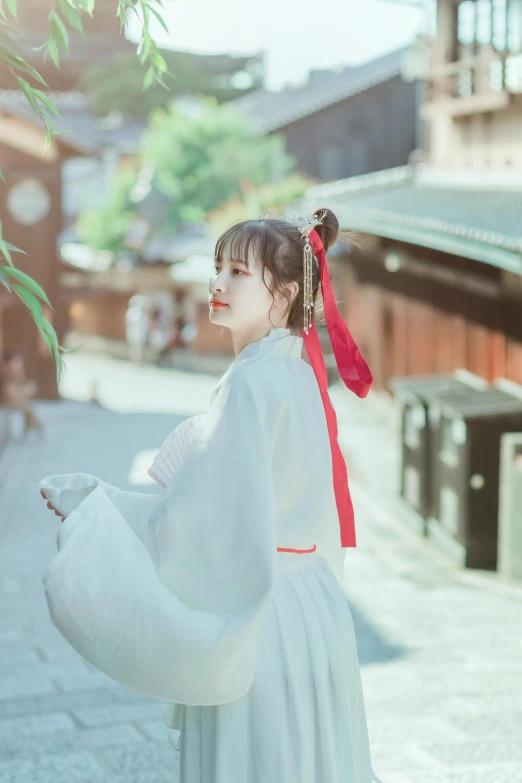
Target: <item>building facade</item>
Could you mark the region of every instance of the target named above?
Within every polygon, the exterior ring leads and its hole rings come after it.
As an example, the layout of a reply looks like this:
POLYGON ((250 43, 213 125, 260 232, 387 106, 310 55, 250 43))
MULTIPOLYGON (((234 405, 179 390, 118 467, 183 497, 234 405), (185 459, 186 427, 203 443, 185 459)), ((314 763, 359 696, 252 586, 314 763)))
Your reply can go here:
POLYGON ((385 388, 394 376, 447 372, 462 367, 491 382, 503 377, 522 385, 522 118, 522 84, 515 77, 522 53, 522 4, 516 0, 439 0, 432 34, 414 43, 405 72, 425 81, 426 102, 419 108, 426 125, 424 154, 406 166, 312 187, 299 207, 306 212, 324 204, 333 208, 343 228, 355 232, 350 248, 336 248, 343 263, 337 277, 337 291, 344 313, 369 361, 378 388, 385 388))
POLYGON ((231 106, 256 125, 260 133, 284 135, 286 153, 295 156, 298 170, 318 182, 331 181, 407 164, 410 154, 422 143, 422 129, 418 121, 418 104, 421 92, 416 81, 406 82, 401 75, 402 62, 407 50, 399 50, 358 66, 346 66, 340 71, 326 70, 312 70, 305 85, 289 86, 277 91, 257 90, 231 102, 231 106))

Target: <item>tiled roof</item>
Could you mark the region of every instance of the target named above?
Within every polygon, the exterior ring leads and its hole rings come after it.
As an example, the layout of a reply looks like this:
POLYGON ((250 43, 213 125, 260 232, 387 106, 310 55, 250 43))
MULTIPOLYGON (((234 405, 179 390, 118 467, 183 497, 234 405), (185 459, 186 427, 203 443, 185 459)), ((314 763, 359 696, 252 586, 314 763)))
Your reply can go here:
POLYGON ((409 166, 311 187, 299 204, 304 215, 320 206, 327 206, 335 212, 343 229, 365 232, 480 260, 522 275, 522 188, 502 188, 497 185, 486 188, 487 174, 481 187, 448 186, 444 187, 430 185, 415 176, 415 169, 409 166))
MULTIPOLYGON (((135 152, 141 135, 147 126, 147 119, 134 119, 125 117, 121 119, 117 116, 100 119, 94 114, 88 97, 80 92, 52 92, 48 95, 55 103, 60 114, 60 119, 53 117, 53 125, 58 130, 70 130, 69 135, 57 137, 64 141, 68 138, 87 153, 95 154, 99 150, 109 148, 117 148, 122 151, 135 152)), ((0 90, 0 111, 4 109, 11 113, 37 123, 41 122, 34 114, 23 93, 18 90, 0 90)))
POLYGON ((232 101, 228 104, 255 124, 261 133, 265 133, 283 128, 291 123, 331 106, 400 75, 402 58, 407 49, 403 48, 359 66, 345 66, 341 72, 328 69, 312 71, 307 84, 300 86, 289 86, 277 91, 262 89, 256 90, 232 101))

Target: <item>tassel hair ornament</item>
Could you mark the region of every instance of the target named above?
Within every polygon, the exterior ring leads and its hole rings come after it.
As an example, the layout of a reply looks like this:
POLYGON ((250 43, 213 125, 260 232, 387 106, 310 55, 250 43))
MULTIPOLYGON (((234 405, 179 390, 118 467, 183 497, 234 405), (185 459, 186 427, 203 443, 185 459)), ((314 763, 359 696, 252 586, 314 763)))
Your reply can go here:
POLYGON ((303 254, 303 331, 307 334, 313 325, 312 312, 314 304, 313 301, 313 262, 314 254, 309 238, 310 232, 318 225, 322 223, 328 211, 324 209, 320 216, 314 215, 307 217, 299 217, 294 215, 288 216, 284 215, 280 216, 272 214, 265 205, 263 213, 260 217, 261 219, 270 218, 282 220, 290 223, 298 228, 301 233, 301 239, 305 239, 303 254))

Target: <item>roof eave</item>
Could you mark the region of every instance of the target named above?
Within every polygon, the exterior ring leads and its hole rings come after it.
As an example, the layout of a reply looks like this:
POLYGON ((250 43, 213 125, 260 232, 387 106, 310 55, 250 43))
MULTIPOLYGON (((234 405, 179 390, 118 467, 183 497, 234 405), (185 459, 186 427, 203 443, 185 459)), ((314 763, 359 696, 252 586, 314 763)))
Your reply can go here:
POLYGON ((522 256, 518 253, 465 237, 450 235, 420 227, 401 225, 372 217, 361 212, 356 213, 347 206, 339 207, 335 211, 343 230, 353 230, 436 250, 482 262, 522 276, 522 256))

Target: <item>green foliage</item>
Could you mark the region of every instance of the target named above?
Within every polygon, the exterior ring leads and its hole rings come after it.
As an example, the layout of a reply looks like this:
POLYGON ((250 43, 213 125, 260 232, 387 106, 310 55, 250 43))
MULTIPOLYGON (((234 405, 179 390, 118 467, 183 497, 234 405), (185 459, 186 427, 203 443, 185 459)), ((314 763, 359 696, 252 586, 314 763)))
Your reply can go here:
POLYGON ((95 249, 102 250, 110 250, 114 252, 125 249, 124 239, 134 216, 133 205, 130 198, 130 192, 136 181, 136 172, 131 168, 122 168, 117 171, 112 183, 107 204, 84 211, 79 217, 76 224, 78 235, 83 243, 95 249))
POLYGON ((280 214, 284 213, 288 204, 302 197, 313 182, 299 173, 295 173, 278 182, 269 182, 261 185, 247 188, 241 197, 234 197, 218 209, 210 211, 207 216, 216 236, 220 235, 232 225, 238 222, 255 218, 261 214, 266 206, 275 214, 280 214))
MULTIPOLYGON (((140 158, 144 171, 153 172, 152 185, 156 194, 164 194, 167 204, 167 216, 152 226, 157 233, 173 233, 180 223, 210 219, 218 225, 260 214, 263 204, 282 205, 301 196, 311 182, 298 174, 290 174, 296 162, 293 157, 285 154, 283 136, 261 136, 229 105, 216 105, 215 100, 201 101, 199 116, 187 116, 174 103, 167 109, 158 109, 150 115, 148 129, 142 138, 140 158)), ((107 205, 86 210, 77 221, 78 232, 83 242, 93 248, 117 251, 125 248, 125 236, 134 218, 140 214, 140 202, 135 202, 132 197, 139 174, 125 168, 117 173, 107 205)), ((157 214, 153 203, 147 211, 157 214)))
POLYGON ((170 198, 170 213, 168 229, 175 229, 179 222, 205 219, 209 210, 214 210, 235 197, 241 197, 248 189, 271 181, 276 170, 281 180, 294 167, 294 158, 284 154, 282 136, 261 136, 229 105, 216 106, 215 101, 201 101, 201 113, 195 117, 187 117, 174 103, 166 110, 157 110, 151 114, 148 131, 143 135, 141 156, 145 164, 154 168, 156 185, 170 198))

